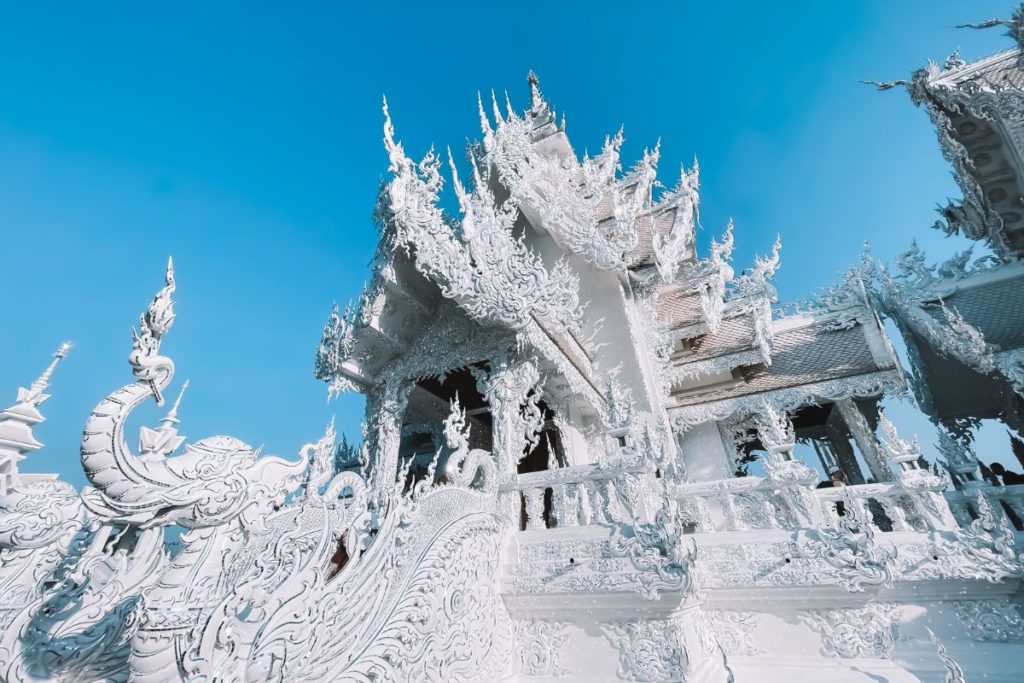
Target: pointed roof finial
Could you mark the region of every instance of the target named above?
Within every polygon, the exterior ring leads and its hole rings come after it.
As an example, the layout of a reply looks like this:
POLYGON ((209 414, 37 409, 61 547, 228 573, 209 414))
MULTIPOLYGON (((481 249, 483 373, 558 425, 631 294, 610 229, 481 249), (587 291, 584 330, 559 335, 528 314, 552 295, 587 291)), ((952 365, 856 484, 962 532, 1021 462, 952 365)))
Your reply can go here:
POLYGON ((528 73, 528 82, 530 86, 531 94, 531 111, 538 112, 547 107, 542 94, 539 88, 539 79, 535 72, 531 69, 528 73))
POLYGON ((149 460, 159 460, 168 456, 175 452, 185 441, 185 437, 180 435, 174 425, 180 422, 177 415, 184 394, 189 385, 189 381, 187 379, 183 384, 175 401, 171 408, 161 421, 160 427, 153 429, 143 426, 140 429, 139 446, 141 458, 149 460))
POLYGON ((32 383, 28 389, 19 389, 18 394, 18 401, 35 405, 39 405, 49 397, 49 396, 42 392, 49 386, 49 381, 57 365, 61 359, 65 358, 72 345, 70 342, 64 342, 54 354, 53 359, 47 367, 36 380, 32 383))
POLYGON ((184 395, 189 385, 189 381, 187 378, 182 386, 176 399, 170 410, 161 421, 164 427, 168 427, 181 421, 177 418, 177 416, 180 405, 184 395))
POLYGON ((18 464, 30 452, 40 448, 44 445, 35 438, 32 431, 33 427, 45 420, 37 407, 50 397, 44 392, 48 388, 50 378, 59 360, 65 357, 71 345, 66 341, 59 348, 50 364, 29 388, 19 388, 17 394, 17 402, 9 408, 0 411, 0 496, 5 496, 12 489, 16 488, 22 484, 22 478, 18 470, 18 464))

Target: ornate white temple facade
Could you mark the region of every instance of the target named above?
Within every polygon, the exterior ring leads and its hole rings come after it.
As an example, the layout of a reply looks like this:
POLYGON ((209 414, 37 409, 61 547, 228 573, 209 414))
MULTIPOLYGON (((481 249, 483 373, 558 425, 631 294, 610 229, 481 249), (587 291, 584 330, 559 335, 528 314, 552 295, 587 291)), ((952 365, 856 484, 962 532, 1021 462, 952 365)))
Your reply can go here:
POLYGON ((359 391, 367 404, 360 458, 338 463, 333 425, 292 459, 266 456, 236 438, 217 436, 190 443, 180 434, 174 363, 160 348, 174 321, 172 264, 131 342, 127 383, 101 400, 85 422, 80 459, 90 484, 80 493, 52 477, 18 474, 18 462, 42 445, 33 435, 57 359, 0 417, 0 681, 650 681, 707 683, 781 681, 1020 681, 1024 654, 1023 486, 984 477, 972 452, 970 434, 980 419, 1000 419, 1019 434, 1024 430, 1024 135, 1022 51, 1017 48, 980 62, 924 69, 904 84, 931 116, 965 197, 944 210, 943 229, 987 242, 994 254, 972 264, 968 255, 934 268, 914 249, 891 270, 867 257, 814 302, 778 308, 772 278, 781 261, 779 240, 737 276, 730 224, 703 254, 695 246, 700 187, 696 163, 668 190, 657 182, 658 148, 622 173, 619 135, 609 138, 598 157, 580 157, 531 73, 529 107, 480 102, 482 138, 458 164, 450 153, 413 162, 402 147, 385 103, 384 142, 391 165, 377 205, 380 239, 369 284, 356 307, 331 314, 318 350, 315 373, 332 392, 359 391), (879 401, 911 391, 943 432, 944 470, 925 463, 916 440, 898 434, 879 401), (134 408, 148 401, 171 406, 159 425, 143 428, 133 449, 124 428, 134 408), (905 373, 882 324, 891 317, 906 340, 912 367, 905 373), (440 208, 446 181, 459 203, 456 217, 440 208))

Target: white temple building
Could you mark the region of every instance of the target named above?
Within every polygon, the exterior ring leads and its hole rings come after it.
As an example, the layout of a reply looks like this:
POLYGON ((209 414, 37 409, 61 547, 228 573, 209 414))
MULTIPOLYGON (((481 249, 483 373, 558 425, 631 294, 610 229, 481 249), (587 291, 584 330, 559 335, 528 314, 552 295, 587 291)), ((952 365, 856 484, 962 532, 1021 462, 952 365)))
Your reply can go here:
MULTIPOLYGON (((164 285, 139 321, 124 386, 104 397, 85 421, 80 460, 90 484, 80 493, 54 478, 18 475, 17 462, 41 445, 32 434, 54 364, 0 418, 0 681, 661 681, 1020 682, 1024 660, 1024 486, 980 472, 970 433, 981 419, 998 419, 1024 437, 1024 65, 1020 47, 969 65, 956 58, 918 72, 904 84, 937 129, 963 191, 963 203, 944 208, 940 228, 984 241, 993 255, 972 263, 969 254, 931 267, 915 247, 891 269, 866 257, 817 300, 779 309, 771 278, 780 266, 780 241, 738 275, 731 259, 735 232, 730 224, 705 254, 695 242, 700 189, 696 164, 666 191, 656 183, 658 148, 623 173, 620 135, 608 138, 600 156, 580 156, 534 75, 529 76, 529 106, 480 101, 481 139, 458 165, 451 154, 410 160, 399 139, 402 114, 384 107, 384 145, 390 162, 375 214, 381 231, 370 282, 355 308, 333 310, 317 352, 315 374, 331 392, 360 391, 368 400, 359 457, 339 464, 333 424, 293 460, 268 456, 231 436, 186 442, 176 417, 183 387, 174 386, 174 361, 160 353, 173 322, 176 281, 169 262, 164 285), (923 411, 943 429, 944 470, 928 466, 916 441, 900 435, 881 409, 881 399, 912 391, 923 411), (124 433, 135 407, 179 390, 159 427, 142 427, 136 449, 124 433), (905 371, 888 339, 882 319, 891 318, 904 338, 913 366, 905 371), (440 209, 446 182, 458 200, 459 216, 440 209)), ((1023 36, 1022 13, 1004 23, 1023 36)))

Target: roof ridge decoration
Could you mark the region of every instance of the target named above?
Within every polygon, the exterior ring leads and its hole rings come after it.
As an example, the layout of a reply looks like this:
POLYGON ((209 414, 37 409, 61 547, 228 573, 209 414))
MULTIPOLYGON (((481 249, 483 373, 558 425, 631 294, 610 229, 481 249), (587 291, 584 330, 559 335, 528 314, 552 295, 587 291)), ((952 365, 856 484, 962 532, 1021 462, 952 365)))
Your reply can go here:
POLYGON ((444 296, 455 301, 475 319, 504 325, 516 331, 524 330, 537 317, 556 330, 578 327, 580 322, 579 280, 565 259, 559 259, 549 270, 539 256, 526 245, 522 236, 513 237, 512 228, 518 216, 517 204, 510 200, 499 206, 488 184, 489 178, 473 163, 473 187, 468 192, 461 183, 449 151, 454 187, 462 215, 461 222, 452 221, 437 205, 443 181, 440 171, 440 161, 431 149, 420 163, 416 164, 407 157, 401 142, 397 141, 385 98, 384 105, 384 140, 390 161, 389 169, 393 175, 385 188, 388 200, 383 220, 396 231, 395 249, 402 248, 415 262, 417 270, 437 284, 444 296))
POLYGON ((896 257, 895 264, 900 272, 893 277, 906 285, 907 292, 921 299, 949 293, 956 283, 967 278, 996 269, 1000 264, 999 259, 993 255, 984 255, 971 262, 975 245, 953 255, 941 264, 927 266, 926 255, 914 239, 910 247, 896 257))
MULTIPOLYGON (((478 102, 486 159, 496 170, 501 181, 527 216, 554 234, 567 249, 603 271, 625 269, 638 242, 637 221, 651 210, 660 146, 645 151, 640 161, 620 179, 620 151, 623 139, 622 129, 614 136, 606 137, 602 152, 593 158, 586 154, 580 162, 571 153, 564 158, 535 146, 532 122, 525 116, 520 116, 508 105, 506 115, 502 115, 492 92, 493 127, 481 101, 478 102), (613 214, 607 217, 600 215, 607 198, 611 198, 613 214)), ((537 101, 543 102, 534 75, 531 79, 531 91, 534 104, 530 116, 537 110, 537 101)))
POLYGON ((832 331, 849 328, 860 322, 865 322, 875 308, 867 286, 875 279, 878 268, 871 254, 870 246, 865 242, 860 264, 851 266, 843 273, 840 281, 836 284, 819 290, 806 299, 788 302, 779 307, 776 312, 781 316, 810 316, 817 319, 827 319, 826 329, 832 331))
POLYGON ((762 296, 772 301, 776 300, 777 294, 771 281, 780 266, 781 236, 777 235, 773 243, 770 255, 766 257, 755 256, 753 266, 730 283, 729 292, 730 298, 735 299, 762 296))
POLYGON ((667 235, 652 233, 652 248, 657 269, 662 279, 667 282, 674 281, 685 258, 694 251, 695 232, 699 222, 700 185, 699 180, 699 163, 696 157, 689 172, 682 164, 680 170, 680 177, 675 187, 662 195, 657 203, 650 210, 650 215, 672 208, 677 208, 676 219, 667 235))
POLYGON ((1006 35, 1014 40, 1018 47, 1024 50, 1024 3, 1021 3, 1009 18, 993 18, 985 21, 974 23, 959 24, 956 28, 986 29, 1001 26, 1006 27, 1006 35))

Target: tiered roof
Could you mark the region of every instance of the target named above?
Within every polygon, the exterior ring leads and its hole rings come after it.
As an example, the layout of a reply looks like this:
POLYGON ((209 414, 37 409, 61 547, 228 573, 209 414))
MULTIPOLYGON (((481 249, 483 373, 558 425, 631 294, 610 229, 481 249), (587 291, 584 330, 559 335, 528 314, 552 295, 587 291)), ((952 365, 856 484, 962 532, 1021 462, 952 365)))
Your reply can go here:
POLYGON ((658 148, 646 152, 630 172, 620 174, 621 132, 607 139, 599 156, 577 158, 566 134, 531 73, 531 106, 522 115, 492 99, 490 115, 480 106, 483 144, 472 148, 473 184, 464 190, 452 163, 453 182, 462 210, 461 220, 453 220, 436 207, 442 181, 439 161, 431 154, 417 165, 407 158, 387 118, 385 136, 393 177, 382 193, 379 212, 383 233, 372 280, 357 309, 331 318, 319 356, 318 375, 338 388, 368 388, 385 367, 425 340, 420 335, 446 299, 481 329, 505 329, 509 345, 529 344, 573 384, 572 392, 587 391, 597 409, 606 397, 610 378, 590 340, 600 326, 582 312, 588 296, 622 297, 619 293, 591 291, 597 273, 615 273, 646 314, 632 340, 646 354, 658 354, 660 382, 672 409, 795 387, 810 383, 893 370, 893 358, 871 352, 868 336, 881 334, 864 298, 841 331, 815 324, 821 315, 811 316, 806 324, 773 321, 771 280, 779 264, 779 241, 768 258, 758 258, 752 268, 736 278, 731 262, 732 224, 703 258, 695 248, 699 197, 698 167, 683 169, 676 187, 655 197, 658 148), (518 235, 524 217, 539 235, 549 235, 561 251, 541 255, 518 235), (577 275, 593 271, 582 297, 577 275), (776 350, 774 336, 784 327, 782 346, 776 350), (820 340, 820 354, 805 351, 820 340))
POLYGON ((44 371, 29 387, 18 389, 17 403, 0 412, 0 496, 6 495, 8 491, 20 485, 25 478, 38 478, 39 475, 21 475, 18 470, 18 462, 24 459, 27 453, 41 448, 43 444, 36 439, 32 431, 34 426, 42 422, 44 418, 39 409, 40 405, 50 397, 46 392, 52 374, 60 360, 65 357, 71 345, 65 342, 55 354, 52 361, 44 371))

